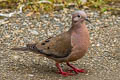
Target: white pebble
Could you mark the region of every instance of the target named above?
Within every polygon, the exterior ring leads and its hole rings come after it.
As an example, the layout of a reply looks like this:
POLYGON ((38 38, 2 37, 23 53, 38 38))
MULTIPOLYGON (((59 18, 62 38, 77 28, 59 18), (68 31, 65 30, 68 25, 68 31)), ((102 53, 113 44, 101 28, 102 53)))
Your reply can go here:
POLYGON ((29 30, 32 34, 36 35, 40 34, 35 30, 29 30))

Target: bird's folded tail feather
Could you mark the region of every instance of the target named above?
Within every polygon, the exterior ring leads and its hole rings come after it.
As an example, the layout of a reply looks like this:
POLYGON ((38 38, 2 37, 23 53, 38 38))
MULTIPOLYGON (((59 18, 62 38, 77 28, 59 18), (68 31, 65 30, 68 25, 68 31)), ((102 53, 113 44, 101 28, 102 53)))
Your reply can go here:
POLYGON ((35 48, 36 44, 27 44, 26 47, 19 47, 11 48, 11 50, 23 51, 27 51, 32 50, 32 51, 37 50, 35 48))
POLYGON ((11 48, 11 50, 23 51, 27 51, 30 50, 26 47, 18 47, 16 48, 11 48))

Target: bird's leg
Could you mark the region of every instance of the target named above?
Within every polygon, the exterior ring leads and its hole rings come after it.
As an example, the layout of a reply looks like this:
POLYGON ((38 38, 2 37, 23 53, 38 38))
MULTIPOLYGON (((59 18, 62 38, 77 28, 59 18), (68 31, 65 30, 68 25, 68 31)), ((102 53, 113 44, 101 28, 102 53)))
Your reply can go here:
POLYGON ((79 69, 74 67, 73 65, 69 64, 69 62, 67 62, 65 63, 73 69, 69 71, 73 71, 78 74, 79 73, 83 73, 87 72, 83 69, 79 69))
POLYGON ((60 66, 59 63, 56 63, 56 67, 58 68, 59 72, 58 73, 64 76, 74 75, 72 73, 64 72, 60 66))

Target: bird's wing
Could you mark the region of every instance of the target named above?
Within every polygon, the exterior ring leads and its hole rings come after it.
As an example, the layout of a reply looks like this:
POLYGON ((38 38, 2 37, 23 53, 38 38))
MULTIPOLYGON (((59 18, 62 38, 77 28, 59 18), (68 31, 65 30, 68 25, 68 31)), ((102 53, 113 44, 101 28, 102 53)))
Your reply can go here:
POLYGON ((58 58, 62 58, 66 57, 70 54, 72 46, 71 45, 71 37, 69 33, 67 32, 64 33, 52 38, 50 38, 41 42, 42 43, 37 43, 33 45, 28 45, 30 44, 26 45, 29 47, 32 46, 32 47, 28 49, 30 49, 37 52, 38 53, 42 54, 48 57, 58 58))

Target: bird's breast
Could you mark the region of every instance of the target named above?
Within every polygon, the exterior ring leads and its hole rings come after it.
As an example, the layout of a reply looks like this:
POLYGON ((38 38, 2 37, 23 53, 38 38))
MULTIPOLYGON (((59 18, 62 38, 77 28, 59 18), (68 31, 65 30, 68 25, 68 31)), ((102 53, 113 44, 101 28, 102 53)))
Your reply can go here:
POLYGON ((71 37, 71 43, 73 47, 75 46, 82 49, 82 48, 87 49, 89 47, 90 41, 89 37, 89 33, 86 27, 85 29, 82 29, 81 31, 81 29, 75 32, 75 31, 72 32, 71 37))
POLYGON ((71 39, 72 51, 70 56, 69 57, 70 62, 71 61, 75 61, 75 60, 79 59, 84 56, 88 49, 90 42, 89 38, 89 34, 87 30, 83 30, 81 31, 75 32, 73 31, 71 35, 71 39))

